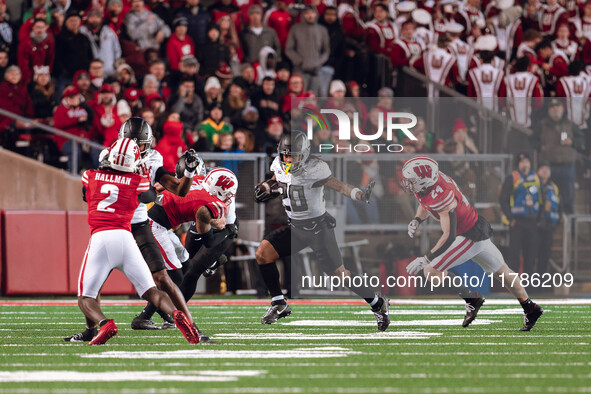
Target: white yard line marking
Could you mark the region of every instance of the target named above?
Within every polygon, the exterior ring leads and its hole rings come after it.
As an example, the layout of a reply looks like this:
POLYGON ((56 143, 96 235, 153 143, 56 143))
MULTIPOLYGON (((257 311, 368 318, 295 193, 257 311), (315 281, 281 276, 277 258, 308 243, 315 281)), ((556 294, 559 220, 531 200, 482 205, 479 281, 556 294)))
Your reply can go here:
POLYGON ((47 371, 0 371, 0 382, 90 382, 137 381, 174 381, 197 382, 226 382, 235 381, 241 376, 259 376, 267 371, 203 371, 188 371, 181 374, 170 373, 166 374, 159 371, 133 371, 95 372, 83 372, 71 371, 49 370, 47 371))
POLYGON ((430 333, 418 331, 388 331, 379 333, 378 332, 363 334, 334 333, 324 334, 285 333, 260 333, 256 334, 224 333, 215 335, 214 338, 225 339, 232 339, 263 340, 267 340, 271 339, 276 340, 340 340, 344 339, 351 340, 401 339, 426 339, 430 337, 442 335, 441 333, 430 333))
MULTIPOLYGON (((397 309, 394 308, 390 309, 390 316, 405 315, 427 315, 431 316, 450 315, 464 315, 466 312, 464 308, 459 308, 455 310, 444 310, 422 309, 397 309)), ((519 308, 505 308, 501 309, 482 309, 478 312, 478 316, 485 315, 523 315, 523 309, 519 308)), ((372 310, 364 310, 362 311, 352 312, 356 315, 373 315, 372 310)), ((545 314, 551 310, 546 309, 545 314)))
MULTIPOLYGON (((323 326, 335 327, 352 326, 356 327, 365 326, 373 326, 377 323, 371 321, 349 320, 291 320, 293 321, 282 322, 281 325, 300 326, 323 326)), ((433 319, 431 320, 395 320, 391 322, 391 326, 461 326, 462 322, 462 319, 433 319)), ((500 320, 477 319, 471 325, 487 325, 495 323, 500 323, 503 321, 500 320)))
POLYGON ((84 358, 113 358, 136 359, 248 359, 252 358, 259 359, 267 359, 318 358, 322 358, 345 357, 349 355, 362 353, 350 349, 326 347, 318 347, 316 348, 266 351, 266 350, 257 351, 227 350, 209 350, 202 348, 195 350, 182 350, 161 352, 157 351, 132 352, 120 351, 109 351, 101 353, 91 354, 79 354, 84 358))

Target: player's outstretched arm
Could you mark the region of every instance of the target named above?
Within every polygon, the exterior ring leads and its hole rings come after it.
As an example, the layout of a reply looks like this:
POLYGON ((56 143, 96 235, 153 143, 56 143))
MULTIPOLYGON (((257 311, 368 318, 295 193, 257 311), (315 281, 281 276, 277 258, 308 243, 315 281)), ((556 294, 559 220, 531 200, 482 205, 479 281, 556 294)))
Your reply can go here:
POLYGON ((325 186, 336 191, 353 200, 363 201, 369 203, 370 198, 376 181, 371 181, 366 188, 362 189, 341 181, 337 179, 333 176, 331 176, 326 179, 315 183, 313 187, 325 186))
POLYGON ((435 245, 426 256, 429 261, 445 252, 451 245, 455 241, 457 221, 455 210, 457 203, 455 200, 451 204, 440 211, 438 211, 440 222, 443 233, 435 245))
POLYGON ((160 175, 158 182, 167 190, 174 194, 184 197, 189 192, 193 179, 194 178, 185 176, 182 178, 180 180, 168 173, 160 175))

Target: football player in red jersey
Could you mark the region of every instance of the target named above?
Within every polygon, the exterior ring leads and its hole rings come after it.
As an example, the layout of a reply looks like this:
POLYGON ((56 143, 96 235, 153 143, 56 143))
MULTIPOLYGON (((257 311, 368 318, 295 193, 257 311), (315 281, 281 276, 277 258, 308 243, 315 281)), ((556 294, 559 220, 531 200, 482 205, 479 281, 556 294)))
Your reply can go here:
POLYGON ((117 327, 112 319, 107 319, 101 310, 97 297, 104 283, 113 269, 119 269, 131 281, 140 296, 153 303, 174 316, 176 325, 190 343, 199 343, 199 336, 196 329, 183 312, 176 309, 167 294, 157 289, 151 274, 131 233, 131 219, 140 202, 152 202, 155 198, 155 192, 151 189, 149 180, 134 173, 140 158, 140 149, 132 139, 122 138, 112 144, 108 157, 108 165, 98 170, 87 170, 82 177, 83 188, 88 206, 88 220, 91 230, 91 238, 80 270, 78 292, 78 304, 86 318, 88 327, 94 327, 98 324, 100 328, 90 341, 88 345, 98 345, 106 343, 110 338, 117 334, 117 327))
MULTIPOLYGON (((524 326, 521 331, 530 331, 543 312, 542 308, 531 301, 519 280, 514 280, 516 275, 506 264, 501 253, 491 241, 492 229, 489 223, 476 212, 451 178, 439 171, 438 162, 427 156, 415 156, 405 163, 402 170, 402 186, 406 191, 414 194, 420 204, 415 217, 408 225, 408 235, 412 238, 420 225, 430 215, 440 222, 443 233, 437 242, 425 256, 416 258, 407 267, 407 272, 412 275, 422 272, 430 281, 435 277, 442 279, 446 274, 450 275, 449 269, 462 264, 471 259, 481 266, 488 274, 492 273, 518 299, 524 310, 524 326)), ((466 327, 474 320, 484 300, 478 293, 472 292, 466 287, 461 287, 460 296, 466 300, 466 315, 462 326, 466 327)))
MULTIPOLYGON (((183 199, 169 192, 163 191, 161 199, 149 210, 150 224, 153 233, 168 267, 168 273, 176 284, 180 287, 187 302, 193 294, 183 290, 191 287, 194 293, 196 283, 191 286, 188 282, 183 287, 183 262, 186 266, 187 270, 192 262, 186 265, 190 255, 183 250, 183 258, 179 259, 177 252, 178 247, 169 236, 169 230, 182 224, 195 221, 194 228, 206 248, 212 248, 226 239, 235 235, 234 227, 226 228, 228 209, 233 203, 238 186, 238 181, 236 177, 230 170, 223 168, 215 168, 200 182, 196 182, 192 190, 183 199), (214 229, 223 231, 214 233, 214 229)), ((157 309, 155 305, 149 303, 138 318, 144 320, 149 320, 157 309)), ((199 330, 200 342, 208 342, 209 338, 199 330)), ((165 323, 164 328, 170 327, 165 323)))

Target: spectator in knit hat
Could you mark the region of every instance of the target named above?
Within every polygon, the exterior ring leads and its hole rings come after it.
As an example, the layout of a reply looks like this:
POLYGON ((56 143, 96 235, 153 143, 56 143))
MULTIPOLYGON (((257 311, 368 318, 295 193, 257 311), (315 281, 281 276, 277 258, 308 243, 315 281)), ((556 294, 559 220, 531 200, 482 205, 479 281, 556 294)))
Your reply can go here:
POLYGON ((217 71, 216 69, 215 75, 218 79, 220 82, 222 90, 225 91, 232 81, 232 72, 229 66, 225 63, 221 63, 217 71))
POLYGON ((241 32, 240 37, 244 54, 243 62, 253 63, 258 60, 261 49, 265 46, 271 47, 276 53, 279 59, 281 56, 281 46, 278 37, 274 30, 262 25, 262 7, 256 3, 249 8, 249 26, 241 32))
POLYGON ((117 111, 117 100, 112 86, 108 84, 104 84, 98 93, 96 102, 93 108, 94 116, 95 114, 93 125, 94 133, 104 146, 110 146, 118 137, 118 132, 122 124, 117 111))
POLYGON ((166 52, 168 58, 170 69, 173 71, 178 71, 180 61, 183 56, 191 55, 195 55, 195 46, 191 37, 187 34, 188 30, 188 20, 184 17, 181 16, 174 19, 173 24, 173 33, 167 43, 166 52))
POLYGON ((217 144, 220 134, 227 133, 232 133, 232 126, 223 121, 224 114, 221 104, 216 104, 210 107, 207 117, 199 126, 197 132, 199 138, 193 140, 199 142, 198 139, 206 139, 208 143, 207 146, 209 151, 217 144))
POLYGON ((32 80, 28 86, 28 91, 33 107, 33 112, 32 116, 40 121, 44 121, 49 124, 53 124, 53 115, 54 109, 58 104, 56 95, 55 86, 52 82, 49 67, 47 66, 34 66, 34 72, 32 80))
POLYGON ((74 73, 79 70, 87 70, 93 57, 91 46, 87 37, 80 33, 81 17, 74 11, 68 11, 62 31, 56 36, 56 53, 53 73, 58 77, 58 90, 61 91, 65 85, 71 83, 74 73))
POLYGON ((150 48, 159 48, 166 38, 170 37, 171 33, 170 29, 160 17, 146 8, 143 0, 131 0, 131 9, 125 17, 125 23, 129 37, 139 46, 140 50, 144 51, 150 48))
POLYGON ((193 79, 189 78, 182 81, 179 87, 176 95, 172 96, 169 102, 170 111, 178 113, 186 131, 192 133, 197 130, 197 128, 203 119, 204 113, 203 103, 201 99, 195 92, 195 84, 193 79))
POLYGON ((205 44, 207 35, 207 30, 211 20, 209 14, 200 3, 200 0, 186 0, 184 5, 178 12, 177 16, 183 16, 188 22, 188 34, 192 39, 194 43, 198 46, 205 44))
POLYGON ((328 86, 334 72, 331 66, 326 66, 330 55, 330 41, 327 29, 323 26, 317 23, 317 14, 314 6, 307 6, 303 14, 303 21, 293 26, 288 37, 285 51, 288 58, 292 61, 295 72, 303 76, 307 86, 319 96, 326 97, 328 92, 328 86))
POLYGON ((118 37, 114 30, 106 24, 103 24, 103 14, 99 9, 93 8, 88 13, 86 23, 80 28, 80 32, 87 37, 90 43, 93 55, 93 58, 98 58, 103 61, 105 72, 111 75, 115 70, 115 61, 122 57, 122 51, 118 37))
POLYGON ((94 95, 98 90, 91 89, 90 74, 85 70, 78 70, 74 75, 72 82, 73 85, 78 89, 78 93, 81 94, 86 102, 90 102, 94 101, 94 95))
MULTIPOLYGON (((25 87, 21 82, 22 75, 20 69, 16 66, 9 66, 4 75, 4 81, 0 83, 0 108, 22 116, 31 116, 33 112, 32 104, 25 87)), ((3 146, 12 149, 16 135, 12 134, 10 137, 6 134, 10 126, 14 125, 15 130, 31 128, 31 126, 19 121, 14 121, 10 118, 0 116, 0 140, 3 146)))
POLYGON ((123 63, 118 66, 116 70, 117 75, 117 79, 122 88, 122 89, 126 89, 137 86, 137 81, 134 72, 132 68, 129 64, 123 63))
POLYGON ((30 35, 24 40, 19 43, 18 48, 18 64, 23 74, 23 82, 27 83, 32 79, 34 71, 33 70, 34 66, 48 66, 50 70, 53 66, 55 51, 55 43, 53 37, 48 33, 46 20, 42 19, 36 19, 33 24, 30 35))
POLYGON ((124 100, 128 103, 133 114, 137 115, 143 106, 141 99, 139 90, 135 88, 129 88, 124 91, 123 96, 124 100))
POLYGON ((200 64, 199 74, 205 77, 214 75, 221 63, 228 63, 230 59, 230 55, 228 47, 224 45, 220 42, 220 31, 218 26, 212 25, 208 30, 206 43, 196 49, 196 54, 200 64))
POLYGON ((216 77, 209 77, 206 82, 204 88, 204 96, 205 98, 204 103, 205 107, 210 107, 215 104, 221 104, 221 96, 222 92, 221 89, 221 85, 219 81, 216 77))
POLYGON ((261 89, 252 96, 251 99, 252 104, 259 110, 259 128, 262 129, 266 126, 268 120, 272 117, 281 115, 280 108, 280 97, 275 90, 276 83, 274 79, 266 76, 263 80, 261 89))
POLYGON ((167 120, 162 127, 162 137, 159 141, 155 149, 163 156, 163 168, 170 172, 174 173, 176 166, 176 164, 183 152, 187 151, 187 147, 182 137, 184 129, 184 126, 182 122, 177 120, 167 120))
MULTIPOLYGON (((92 121, 89 116, 89 111, 82 106, 82 97, 76 87, 69 85, 63 91, 61 103, 57 108, 54 114, 54 127, 76 136, 86 138, 90 137, 89 129, 92 121)), ((55 136, 54 138, 58 147, 64 154, 68 155, 68 170, 72 169, 74 155, 77 155, 80 167, 83 150, 81 144, 76 144, 76 149, 71 140, 60 136, 55 136)), ((99 153, 97 150, 91 149, 89 153, 93 167, 98 166, 98 157, 99 153)))

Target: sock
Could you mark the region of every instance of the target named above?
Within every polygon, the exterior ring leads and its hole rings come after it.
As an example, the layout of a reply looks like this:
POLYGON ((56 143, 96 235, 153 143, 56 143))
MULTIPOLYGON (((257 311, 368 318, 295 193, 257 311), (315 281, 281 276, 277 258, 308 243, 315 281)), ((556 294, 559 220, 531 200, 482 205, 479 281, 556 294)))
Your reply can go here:
POLYGON ((176 269, 174 270, 168 270, 167 273, 175 285, 179 286, 182 281, 183 277, 183 274, 182 269, 176 269))
POLYGON ((282 295, 278 295, 280 296, 272 297, 271 302, 272 300, 272 305, 286 305, 286 301, 284 296, 282 295))
POLYGON ((96 327, 96 326, 91 328, 87 327, 86 328, 85 333, 90 334, 94 334, 97 328, 96 327))
MULTIPOLYGON (((458 287, 459 291, 458 295, 465 300, 466 303, 471 303, 483 297, 476 291, 472 291, 467 287, 462 284, 462 285, 458 287)), ((457 276, 456 274, 450 271, 447 271, 447 273, 452 279, 457 276)))
POLYGON ((526 314, 532 312, 534 309, 535 305, 531 300, 529 297, 528 299, 520 303, 523 309, 526 314))
MULTIPOLYGON (((362 298, 374 309, 378 309, 383 305, 383 301, 377 295, 378 291, 375 289, 367 287, 362 287, 350 286, 349 289, 362 298)), ((356 280, 353 278, 361 276, 354 272, 351 272, 351 284, 356 283, 363 283, 363 280, 356 280)))
POLYGON ((108 319, 104 319, 99 322, 99 327, 101 327, 107 323, 108 321, 108 319))
POLYGON ((139 318, 145 320, 150 320, 154 314, 157 310, 157 307, 151 303, 148 303, 147 305, 137 318, 139 318))
POLYGON ((159 309, 158 308, 157 312, 160 317, 165 321, 169 323, 174 323, 174 321, 173 317, 168 314, 164 312, 159 309))
POLYGON ((269 264, 259 265, 259 268, 266 286, 270 293, 272 297, 283 296, 280 284, 279 272, 275 262, 269 264))
POLYGON ((179 287, 184 297, 187 302, 191 299, 195 292, 198 280, 208 267, 206 264, 201 261, 197 260, 197 261, 190 260, 190 269, 186 273, 179 287))

